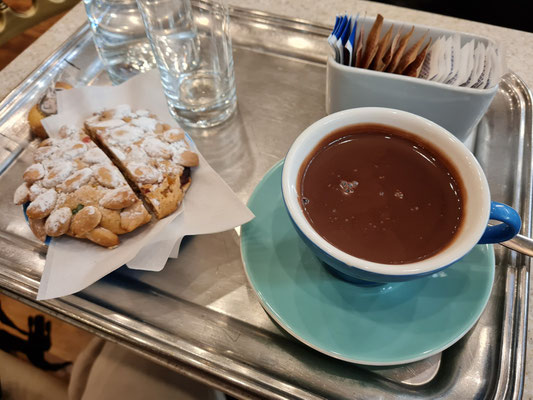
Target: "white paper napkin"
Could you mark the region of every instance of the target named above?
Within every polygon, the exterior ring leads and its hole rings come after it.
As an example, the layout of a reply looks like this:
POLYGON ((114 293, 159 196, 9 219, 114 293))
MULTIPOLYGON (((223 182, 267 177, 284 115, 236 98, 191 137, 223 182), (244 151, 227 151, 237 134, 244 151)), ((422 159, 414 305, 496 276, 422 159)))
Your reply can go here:
MULTIPOLYGON (((200 165, 192 170, 192 183, 179 210, 162 220, 148 224, 128 234, 120 236, 121 243, 116 249, 106 249, 85 241, 64 236, 51 240, 37 298, 41 300, 59 297, 74 293, 83 289, 124 264, 131 268, 155 271, 163 269, 170 255, 176 256, 183 236, 221 232, 246 223, 254 217, 251 211, 244 205, 227 185, 200 154, 200 165)), ((62 125, 82 126, 84 120, 94 112, 106 107, 111 107, 121 104, 129 104, 134 109, 146 109, 157 115, 159 119, 173 126, 177 125, 169 113, 156 70, 133 78, 120 86, 110 87, 84 87, 60 92, 58 96, 58 114, 44 119, 43 124, 50 137, 54 137, 62 125)))

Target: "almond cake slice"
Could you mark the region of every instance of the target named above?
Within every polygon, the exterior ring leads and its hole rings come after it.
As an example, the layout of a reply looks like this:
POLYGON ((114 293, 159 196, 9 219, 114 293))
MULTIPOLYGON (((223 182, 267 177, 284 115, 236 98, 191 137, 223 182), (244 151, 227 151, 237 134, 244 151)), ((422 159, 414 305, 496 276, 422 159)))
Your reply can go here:
POLYGON ((37 238, 44 241, 46 236, 57 237, 65 234, 78 238, 84 238, 105 247, 116 247, 119 243, 118 235, 130 232, 152 220, 150 214, 119 171, 103 151, 99 149, 81 129, 64 126, 60 130, 58 138, 49 138, 40 143, 33 155, 34 163, 27 168, 23 175, 24 183, 17 188, 14 195, 14 203, 19 204, 29 203, 26 212, 30 227, 37 238))
POLYGON ((89 136, 105 151, 124 174, 157 218, 161 219, 175 211, 180 205, 186 191, 191 183, 190 168, 198 165, 199 161, 197 154, 191 150, 185 138, 185 134, 181 128, 173 128, 157 119, 156 116, 145 110, 138 110, 134 112, 129 105, 121 105, 114 108, 104 110, 95 114, 85 121, 85 129, 89 136))

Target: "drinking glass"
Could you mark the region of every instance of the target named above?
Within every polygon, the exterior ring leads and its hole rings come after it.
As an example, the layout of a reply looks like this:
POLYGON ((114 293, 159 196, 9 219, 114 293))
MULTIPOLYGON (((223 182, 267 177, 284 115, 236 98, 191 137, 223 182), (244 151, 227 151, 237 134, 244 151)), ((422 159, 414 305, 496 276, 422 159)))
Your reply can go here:
POLYGON ((153 48, 170 112, 178 122, 187 126, 204 128, 216 125, 228 119, 236 108, 236 95, 231 40, 229 34, 229 14, 227 6, 220 1, 197 1, 193 9, 190 0, 137 0, 143 19, 147 35, 153 48))
POLYGON ((114 84, 120 84, 140 72, 145 72, 155 67, 156 62, 148 39, 146 35, 144 25, 135 0, 83 0, 92 32, 95 45, 100 58, 111 79, 114 84))

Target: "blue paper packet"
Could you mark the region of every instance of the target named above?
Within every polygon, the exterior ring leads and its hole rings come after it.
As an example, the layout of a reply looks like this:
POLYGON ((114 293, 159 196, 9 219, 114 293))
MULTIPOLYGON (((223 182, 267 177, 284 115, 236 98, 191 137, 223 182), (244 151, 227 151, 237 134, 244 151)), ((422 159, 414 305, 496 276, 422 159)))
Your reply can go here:
POLYGON ((348 39, 351 30, 352 20, 353 19, 351 16, 346 18, 346 22, 343 27, 336 44, 339 54, 339 64, 346 64, 344 60, 347 58, 347 53, 345 53, 345 45, 348 39))
POLYGON ((333 45, 333 49, 335 53, 335 60, 340 63, 342 51, 338 43, 344 29, 345 28, 348 21, 348 16, 344 15, 341 19, 338 25, 337 29, 334 33, 333 40, 334 40, 333 45))
POLYGON ((348 62, 344 64, 351 66, 355 66, 355 55, 356 37, 359 14, 357 14, 357 15, 353 20, 350 36, 349 36, 348 40, 345 45, 345 49, 348 55, 348 62))

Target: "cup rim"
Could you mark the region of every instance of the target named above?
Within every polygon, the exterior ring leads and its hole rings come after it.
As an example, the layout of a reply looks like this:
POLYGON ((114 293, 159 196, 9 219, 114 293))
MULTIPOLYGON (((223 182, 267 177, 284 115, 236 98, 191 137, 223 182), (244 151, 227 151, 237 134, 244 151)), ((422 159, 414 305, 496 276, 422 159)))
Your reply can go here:
MULTIPOLYGON (((478 242, 486 228, 490 212, 490 193, 488 183, 484 173, 476 158, 466 147, 462 142, 441 126, 423 117, 404 111, 390 108, 374 107, 362 107, 337 112, 329 115, 317 121, 305 129, 296 139, 291 146, 285 158, 282 175, 282 197, 291 218, 301 232, 322 251, 348 266, 371 273, 389 276, 409 276, 426 274, 432 271, 437 271, 453 263, 469 252, 478 242), (424 126, 433 132, 435 136, 444 135, 447 143, 458 152, 458 157, 463 158, 473 167, 472 173, 479 181, 480 194, 484 204, 475 204, 480 217, 470 224, 469 228, 472 233, 459 242, 459 236, 464 235, 460 232, 453 242, 453 252, 449 248, 425 259, 416 262, 401 264, 384 264, 367 260, 353 256, 340 250, 327 241, 313 229, 301 209, 296 188, 298 174, 301 164, 294 160, 303 153, 307 156, 314 146, 306 151, 302 149, 306 142, 315 136, 321 138, 338 128, 332 129, 331 124, 342 124, 337 127, 372 122, 364 120, 370 115, 385 115, 392 114, 400 120, 413 122, 424 126)), ((463 179, 464 175, 453 160, 448 160, 453 163, 463 179)), ((394 125, 399 128, 409 130, 398 125, 394 125)), ((394 126, 393 124, 384 123, 385 125, 394 126)), ((468 183, 464 182, 465 190, 468 183)), ((468 221, 464 220, 463 225, 468 221)), ((443 150, 435 145, 441 151, 443 150)))

